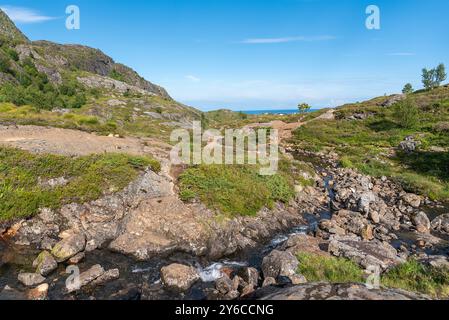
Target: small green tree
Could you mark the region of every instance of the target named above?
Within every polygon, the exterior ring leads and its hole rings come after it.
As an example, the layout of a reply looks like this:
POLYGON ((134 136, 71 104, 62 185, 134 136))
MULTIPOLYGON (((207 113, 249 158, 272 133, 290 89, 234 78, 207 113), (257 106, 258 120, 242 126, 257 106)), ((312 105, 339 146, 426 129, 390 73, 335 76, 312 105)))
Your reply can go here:
POLYGON ((447 75, 445 70, 445 66, 442 62, 441 64, 439 64, 435 71, 436 81, 438 84, 438 86, 447 79, 447 75))
POLYGON ((298 105, 298 109, 300 113, 304 113, 308 112, 311 108, 311 106, 306 103, 302 103, 298 105))
POLYGON ((414 128, 418 124, 420 116, 418 107, 413 99, 409 98, 401 101, 395 104, 393 108, 393 115, 395 120, 398 125, 404 128, 410 129, 414 128))
POLYGON ((443 81, 444 82, 447 78, 447 75, 445 69, 445 65, 441 62, 436 68, 429 70, 425 68, 423 69, 422 74, 422 81, 425 88, 425 89, 430 90, 439 87, 443 81))
POLYGON ((429 90, 434 88, 435 86, 435 69, 427 70, 429 69, 424 68, 422 71, 422 82, 424 86, 425 89, 429 90))
POLYGON ((404 87, 402 91, 403 94, 410 94, 414 92, 414 90, 411 84, 409 83, 407 83, 404 87))

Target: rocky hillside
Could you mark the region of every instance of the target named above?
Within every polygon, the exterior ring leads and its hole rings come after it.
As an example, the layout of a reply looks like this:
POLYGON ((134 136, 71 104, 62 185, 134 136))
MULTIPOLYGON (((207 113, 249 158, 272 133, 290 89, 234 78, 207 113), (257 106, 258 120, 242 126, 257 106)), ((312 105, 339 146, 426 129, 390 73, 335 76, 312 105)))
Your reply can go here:
POLYGON ((0 11, 0 36, 3 37, 7 38, 12 39, 15 41, 24 42, 28 42, 28 40, 26 36, 22 34, 20 30, 16 27, 6 14, 1 10, 0 11))
POLYGON ((72 128, 103 133, 110 133, 127 135, 164 137, 175 127, 190 127, 191 121, 202 117, 200 112, 174 101, 165 89, 146 80, 129 67, 118 63, 99 50, 79 45, 62 45, 46 41, 29 41, 3 12, 0 12, 0 105, 0 122, 7 124, 33 124, 72 128))

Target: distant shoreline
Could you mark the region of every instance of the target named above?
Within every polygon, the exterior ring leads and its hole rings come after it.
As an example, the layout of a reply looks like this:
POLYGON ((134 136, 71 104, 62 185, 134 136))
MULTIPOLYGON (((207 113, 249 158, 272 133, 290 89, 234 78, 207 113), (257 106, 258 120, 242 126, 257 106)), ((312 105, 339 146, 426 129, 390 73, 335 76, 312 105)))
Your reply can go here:
MULTIPOLYGON (((278 110, 275 109, 271 110, 255 110, 239 111, 245 114, 252 115, 257 115, 270 114, 279 115, 284 114, 286 115, 295 114, 299 113, 298 109, 290 109, 278 110)), ((309 111, 308 112, 318 111, 316 110, 318 109, 313 109, 309 111)))

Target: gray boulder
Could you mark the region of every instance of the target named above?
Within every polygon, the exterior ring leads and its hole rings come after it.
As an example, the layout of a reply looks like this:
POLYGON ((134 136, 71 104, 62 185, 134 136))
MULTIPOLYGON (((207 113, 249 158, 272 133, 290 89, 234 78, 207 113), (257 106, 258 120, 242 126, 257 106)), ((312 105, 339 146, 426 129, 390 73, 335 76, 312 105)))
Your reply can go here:
POLYGON ((37 285, 42 284, 45 280, 45 278, 39 274, 35 273, 20 273, 18 276, 18 280, 24 285, 28 287, 36 286, 37 285))
POLYGON ((71 235, 57 243, 54 247, 51 253, 55 258, 57 262, 63 262, 69 259, 85 249, 86 243, 86 239, 84 233, 77 233, 72 235, 71 235))
POLYGON ((431 223, 428 217, 425 213, 421 211, 412 217, 412 221, 418 232, 422 233, 426 233, 430 232, 431 227, 431 223))
POLYGON ((449 234, 449 214, 443 214, 434 219, 431 223, 431 226, 433 230, 449 234))
POLYGON ((47 251, 43 251, 33 262, 33 267, 36 268, 36 273, 37 273, 43 276, 47 276, 57 269, 58 265, 58 264, 52 255, 47 251))
POLYGON ((271 277, 276 279, 280 276, 284 276, 288 277, 295 274, 297 270, 299 263, 295 256, 292 253, 283 251, 273 250, 270 254, 263 259, 262 266, 262 270, 265 279, 271 277))
POLYGON ((398 257, 397 250, 387 243, 376 240, 368 242, 366 241, 344 240, 341 241, 337 240, 332 240, 329 244, 328 252, 338 257, 343 257, 351 260, 365 268, 375 267, 379 267, 384 270, 401 263, 405 262, 402 258, 398 257))
POLYGON ((91 283, 95 280, 101 277, 105 272, 105 271, 101 265, 95 265, 92 267, 79 275, 78 281, 75 281, 66 283, 66 288, 68 293, 71 293, 77 291, 91 283))

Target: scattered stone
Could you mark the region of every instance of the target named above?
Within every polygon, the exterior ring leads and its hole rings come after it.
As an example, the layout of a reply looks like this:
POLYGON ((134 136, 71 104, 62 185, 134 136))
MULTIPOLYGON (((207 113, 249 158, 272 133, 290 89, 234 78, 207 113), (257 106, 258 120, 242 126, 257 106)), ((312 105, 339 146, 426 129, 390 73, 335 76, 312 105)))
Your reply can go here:
POLYGON ((378 212, 376 211, 370 211, 370 219, 376 224, 378 224, 380 221, 380 217, 378 212))
POLYGON ((418 141, 415 141, 414 137, 413 136, 409 136, 405 138, 405 140, 400 143, 399 148, 407 153, 412 153, 422 144, 418 141))
POLYGON ((244 268, 240 270, 239 275, 245 283, 249 285, 250 286, 257 287, 259 282, 259 273, 257 269, 250 267, 246 268, 244 268))
POLYGON ((406 193, 402 198, 403 201, 414 208, 419 208, 421 204, 422 200, 423 199, 419 196, 415 194, 406 193))
POLYGON ((76 265, 80 263, 85 257, 85 253, 83 252, 81 252, 72 257, 68 260, 68 263, 72 265, 76 265))
POLYGON ((295 256, 289 252, 273 250, 270 254, 263 259, 262 265, 262 269, 264 278, 272 277, 273 278, 277 278, 280 276, 289 276, 295 274, 298 267, 299 263, 295 256))
POLYGON ((433 230, 449 234, 449 214, 443 214, 434 219, 431 223, 431 226, 433 230))
POLYGON ((292 284, 295 285, 304 284, 308 282, 306 278, 302 275, 297 274, 289 276, 289 278, 292 284))
POLYGON ((200 279, 200 277, 196 269, 190 266, 183 265, 179 264, 172 264, 162 268, 161 271, 161 278, 164 285, 170 289, 181 292, 186 291, 196 282, 200 279))
POLYGON ((36 286, 37 285, 41 284, 46 280, 42 275, 35 273, 20 273, 18 276, 18 280, 24 285, 28 287, 36 286))
POLYGON ((58 265, 58 264, 52 255, 47 251, 42 251, 39 255, 33 262, 33 267, 36 268, 36 273, 37 273, 45 277, 52 273, 53 271, 57 269, 58 265))
POLYGON ((228 277, 226 276, 224 276, 216 280, 215 285, 216 289, 223 295, 225 295, 235 290, 233 281, 228 277))
POLYGON ((56 244, 53 249, 51 253, 55 258, 57 262, 61 263, 69 259, 85 249, 86 241, 85 235, 82 233, 78 233, 76 234, 70 235, 56 244))
POLYGON ((265 278, 263 282, 262 287, 273 286, 271 285, 276 285, 276 279, 272 277, 268 277, 266 278, 265 278))
POLYGON ((241 292, 241 296, 243 297, 247 296, 251 294, 255 291, 255 287, 250 285, 248 285, 242 289, 241 292))
POLYGON ((30 300, 46 300, 48 297, 49 284, 42 284, 37 287, 33 289, 28 290, 27 295, 27 299, 30 300))
POLYGON ((101 265, 94 265, 88 270, 84 272, 79 275, 79 281, 75 281, 67 283, 66 286, 67 292, 70 293, 80 290, 80 289, 89 284, 100 277, 105 273, 105 271, 101 265))
POLYGON ((366 193, 361 194, 358 203, 358 211, 365 214, 369 214, 370 210, 370 207, 371 203, 375 202, 376 200, 375 194, 372 192, 364 192, 366 193))
POLYGON ((435 268, 440 268, 442 269, 449 268, 449 261, 447 257, 445 256, 441 256, 441 255, 439 256, 432 256, 428 258, 425 262, 431 266, 435 268))
POLYGON ((96 279, 91 282, 90 285, 95 286, 102 285, 108 282, 119 279, 120 275, 120 273, 119 269, 112 269, 105 272, 100 276, 96 279))
POLYGON ((420 233, 429 233, 431 228, 431 223, 428 217, 425 213, 421 211, 412 217, 412 221, 415 226, 417 231, 420 233))

